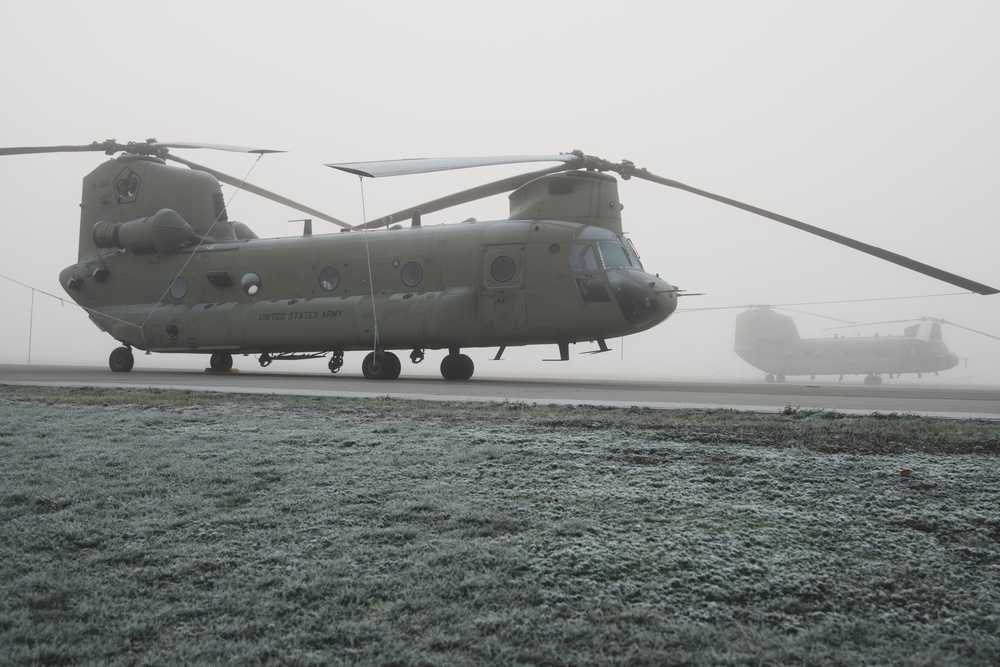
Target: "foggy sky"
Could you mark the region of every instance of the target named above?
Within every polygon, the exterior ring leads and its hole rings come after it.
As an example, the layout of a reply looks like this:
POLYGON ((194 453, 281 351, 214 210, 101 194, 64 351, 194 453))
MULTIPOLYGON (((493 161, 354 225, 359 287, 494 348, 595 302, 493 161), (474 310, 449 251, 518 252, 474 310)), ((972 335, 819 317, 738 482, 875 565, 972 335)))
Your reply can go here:
MULTIPOLYGON (((515 166, 364 181, 322 166, 326 162, 420 157, 551 153, 577 149, 612 160, 629 159, 659 175, 791 216, 999 288, 1000 203, 994 195, 1000 176, 999 48, 994 37, 1000 6, 991 1, 683 2, 508 1, 503 3, 413 2, 47 2, 0 7, 3 107, 1 146, 84 144, 105 139, 210 142, 287 150, 261 158, 200 150, 174 152, 354 223, 525 169, 515 166)), ((734 319, 745 304, 847 303, 794 307, 818 316, 793 314, 803 337, 825 336, 833 318, 865 322, 934 316, 1000 336, 1000 296, 979 296, 744 212, 644 181, 620 182, 624 224, 647 269, 700 296, 683 297, 679 312, 651 332, 609 342, 612 353, 580 355, 593 346, 572 345, 570 363, 537 363, 558 356, 555 346, 508 350, 505 362, 490 362, 496 349, 466 350, 477 363, 477 376, 530 374, 548 377, 745 380, 762 377, 732 352, 734 319)), ((97 153, 0 157, 3 233, 0 295, 6 308, 0 363, 60 363, 103 366, 116 342, 94 327, 58 286, 58 271, 76 261, 81 178, 107 157, 97 153)), ((1000 342, 945 326, 945 342, 966 362, 923 383, 1000 385, 1000 342)), ((230 214, 264 237, 299 234, 301 214, 224 185, 230 214)), ((507 200, 502 196, 427 216, 423 224, 506 218, 507 200)), ((136 353, 136 367, 205 366, 205 358, 136 353)), ((436 374, 442 353, 431 354, 416 371, 404 358, 403 374, 436 374)), ((325 361, 272 365, 278 371, 326 372, 325 361)), ((857 333, 901 334, 905 323, 860 329, 857 333)), ((363 355, 348 353, 345 372, 358 372, 363 355)), ((236 357, 237 368, 256 369, 255 359, 236 357)), ((316 221, 315 232, 337 232, 316 221)))

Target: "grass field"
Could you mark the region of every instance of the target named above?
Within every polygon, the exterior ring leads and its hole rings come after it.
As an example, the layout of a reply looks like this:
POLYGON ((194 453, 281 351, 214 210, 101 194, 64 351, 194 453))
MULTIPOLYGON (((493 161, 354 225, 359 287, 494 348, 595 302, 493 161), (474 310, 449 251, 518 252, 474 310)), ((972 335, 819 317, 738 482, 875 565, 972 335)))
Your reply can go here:
POLYGON ((897 415, 864 417, 789 409, 775 416, 723 410, 667 410, 257 396, 183 392, 0 387, 0 664, 154 664, 605 665, 1000 665, 1000 423, 938 420, 897 415))

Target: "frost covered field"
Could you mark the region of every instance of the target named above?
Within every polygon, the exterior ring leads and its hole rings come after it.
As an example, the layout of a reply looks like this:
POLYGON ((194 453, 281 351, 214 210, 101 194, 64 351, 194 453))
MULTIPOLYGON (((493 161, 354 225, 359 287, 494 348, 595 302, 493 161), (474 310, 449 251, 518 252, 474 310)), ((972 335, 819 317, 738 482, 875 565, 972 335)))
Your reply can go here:
POLYGON ((862 417, 788 409, 780 415, 717 411, 346 400, 153 391, 0 387, 0 664, 379 664, 992 665, 1000 662, 1000 424, 897 416, 862 417))

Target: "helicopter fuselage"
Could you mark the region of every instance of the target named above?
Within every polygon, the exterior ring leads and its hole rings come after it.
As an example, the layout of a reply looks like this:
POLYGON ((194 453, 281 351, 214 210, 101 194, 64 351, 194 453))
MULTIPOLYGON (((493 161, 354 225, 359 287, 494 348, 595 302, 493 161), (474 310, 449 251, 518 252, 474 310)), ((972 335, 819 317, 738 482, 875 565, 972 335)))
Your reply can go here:
POLYGON ((66 268, 60 277, 63 285, 80 285, 69 292, 101 328, 123 343, 153 352, 195 352, 221 349, 243 353, 272 353, 383 348, 437 348, 570 343, 622 336, 645 330, 664 320, 676 307, 676 290, 662 279, 645 273, 620 239, 605 229, 566 222, 508 220, 271 239, 255 239, 209 244, 168 255, 122 251, 106 252, 66 268))
POLYGON ((960 359, 945 346, 938 323, 929 321, 907 328, 905 335, 814 338, 800 338, 792 318, 764 308, 755 308, 738 315, 734 350, 745 361, 768 374, 768 378, 782 380, 785 376, 850 375, 866 375, 866 384, 878 384, 882 374, 927 373, 947 370, 958 365, 960 359))

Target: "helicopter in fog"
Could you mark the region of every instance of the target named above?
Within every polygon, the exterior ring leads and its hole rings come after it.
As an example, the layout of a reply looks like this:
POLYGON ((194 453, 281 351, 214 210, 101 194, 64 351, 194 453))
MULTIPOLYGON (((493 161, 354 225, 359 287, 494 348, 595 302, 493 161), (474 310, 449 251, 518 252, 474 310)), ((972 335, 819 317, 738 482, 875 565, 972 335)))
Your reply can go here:
POLYGON ((125 373, 134 367, 133 351, 208 354, 211 371, 231 370, 234 354, 257 355, 262 367, 274 361, 330 356, 329 371, 342 370, 345 352, 366 352, 361 368, 366 379, 396 379, 402 366, 396 351, 407 353, 412 363, 421 363, 427 350, 446 350, 439 369, 445 379, 464 380, 474 375, 474 364, 462 349, 491 347, 499 360, 508 346, 555 345, 561 360, 569 359, 569 345, 593 341, 596 353, 610 350, 605 340, 645 331, 669 318, 682 291, 645 268, 623 230, 617 178, 637 178, 711 198, 981 294, 997 294, 997 289, 805 223, 654 175, 628 161, 614 163, 576 151, 551 155, 480 158, 440 158, 328 164, 333 168, 363 177, 401 175, 498 164, 554 162, 555 166, 504 179, 407 208, 359 225, 352 225, 222 173, 177 157, 169 149, 210 148, 260 154, 277 151, 207 144, 148 141, 122 144, 112 140, 85 145, 0 148, 0 155, 94 151, 112 156, 83 178, 78 260, 60 273, 60 284, 96 325, 121 344, 108 357, 111 370, 125 373), (300 236, 260 239, 246 224, 229 219, 219 182, 238 187, 343 227, 343 233, 313 234, 309 220, 300 236), (504 220, 422 226, 421 215, 509 191, 510 215, 504 220), (408 227, 386 222, 410 220, 408 227))
MULTIPOLYGON (((746 362, 765 373, 765 382, 784 382, 787 376, 837 375, 841 381, 845 375, 865 375, 864 384, 881 385, 883 374, 892 379, 893 375, 935 373, 953 368, 959 364, 959 357, 947 348, 942 337, 942 319, 924 318, 905 328, 902 335, 853 337, 839 335, 823 338, 801 338, 793 319, 766 306, 755 306, 737 315, 734 351, 746 362)), ((887 324, 914 320, 872 323, 887 324)), ((976 331, 991 338, 999 337, 976 331)))

